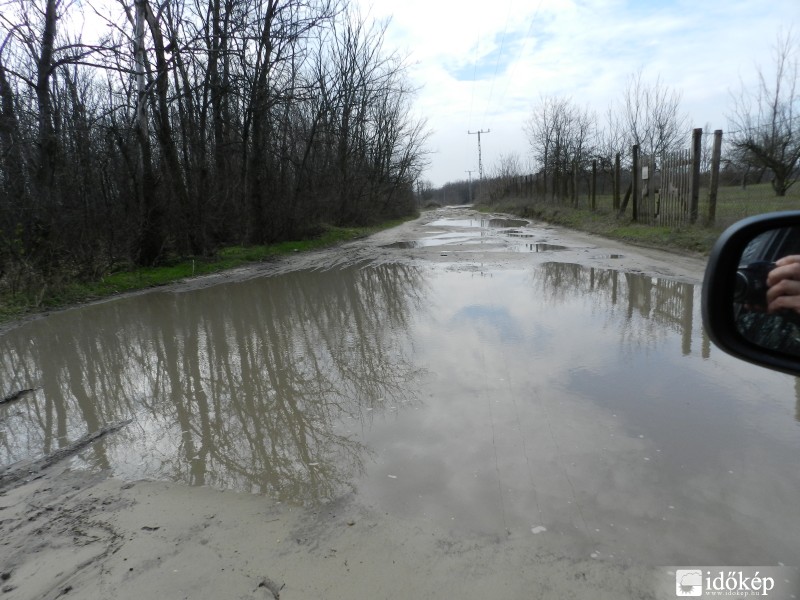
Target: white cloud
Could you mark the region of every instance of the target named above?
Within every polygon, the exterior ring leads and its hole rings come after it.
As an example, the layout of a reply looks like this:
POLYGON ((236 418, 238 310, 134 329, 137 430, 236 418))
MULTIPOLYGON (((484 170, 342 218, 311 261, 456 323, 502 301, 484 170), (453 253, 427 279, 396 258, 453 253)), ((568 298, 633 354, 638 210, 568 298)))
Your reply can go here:
POLYGON ((528 148, 521 126, 542 94, 568 96, 604 115, 610 102, 620 97, 630 74, 642 67, 646 78, 656 78, 680 91, 692 125, 724 129, 731 89, 738 89, 740 77, 752 81, 756 65, 769 66, 771 47, 780 28, 800 22, 800 4, 795 0, 694 0, 656 0, 650 3, 633 0, 543 0, 537 3, 518 0, 497 0, 491 3, 459 0, 360 0, 364 11, 376 18, 393 17, 387 33, 387 46, 408 54, 412 81, 421 87, 416 105, 416 114, 426 117, 434 133, 430 141, 432 163, 426 177, 437 185, 466 178, 465 169, 477 169, 477 140, 466 131, 491 128, 491 133, 482 137, 484 171, 488 171, 501 155, 516 152, 525 158, 528 148))

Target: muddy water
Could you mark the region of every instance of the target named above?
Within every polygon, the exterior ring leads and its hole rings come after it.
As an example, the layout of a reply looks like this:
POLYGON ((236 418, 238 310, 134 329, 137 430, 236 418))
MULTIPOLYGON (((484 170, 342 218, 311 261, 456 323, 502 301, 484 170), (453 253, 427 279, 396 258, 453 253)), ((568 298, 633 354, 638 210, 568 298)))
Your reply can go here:
POLYGON ((575 557, 593 557, 636 564, 795 564, 800 540, 800 429, 794 417, 797 394, 794 379, 740 363, 711 348, 700 327, 698 289, 688 283, 567 263, 545 262, 518 268, 490 269, 446 265, 362 264, 331 270, 306 270, 183 293, 153 293, 56 314, 11 330, 0 338, 0 376, 5 392, 35 386, 37 392, 0 408, 0 465, 40 456, 110 422, 133 417, 134 423, 72 460, 72 468, 105 469, 122 478, 154 478, 254 492, 294 505, 316 505, 348 494, 356 502, 425 527, 497 539, 522 536, 575 557))

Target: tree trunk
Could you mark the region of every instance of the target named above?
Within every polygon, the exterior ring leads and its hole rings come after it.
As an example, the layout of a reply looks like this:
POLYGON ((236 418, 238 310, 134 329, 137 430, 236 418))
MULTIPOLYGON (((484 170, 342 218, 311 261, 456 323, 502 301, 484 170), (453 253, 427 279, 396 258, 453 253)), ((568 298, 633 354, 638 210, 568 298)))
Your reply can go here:
POLYGON ((202 248, 197 238, 197 230, 191 226, 195 220, 189 201, 183 170, 180 163, 170 120, 170 115, 168 94, 169 88, 168 65, 166 59, 164 41, 160 26, 147 1, 143 0, 145 15, 153 40, 156 62, 155 88, 157 93, 158 106, 157 123, 157 137, 164 156, 162 174, 170 183, 174 198, 178 203, 183 221, 183 232, 178 232, 186 241, 180 244, 179 249, 196 254, 202 253, 202 248))
POLYGON ((50 84, 57 16, 56 9, 56 0, 47 0, 42 37, 40 54, 37 65, 36 93, 39 116, 38 122, 39 126, 38 136, 40 152, 37 176, 40 197, 46 199, 46 209, 49 208, 54 180, 55 166, 57 150, 57 141, 53 127, 53 112, 50 93, 50 84))
POLYGON ((158 187, 152 163, 152 152, 150 143, 146 108, 147 104, 144 71, 144 27, 146 7, 146 0, 136 0, 135 47, 138 91, 137 106, 136 133, 140 151, 140 166, 141 174, 137 188, 141 217, 140 229, 135 254, 137 264, 147 266, 155 265, 160 257, 165 243, 164 228, 164 216, 158 187))
MULTIPOLYGON (((5 158, 5 163, 7 171, 8 193, 6 198, 20 206, 28 205, 26 198, 26 176, 22 152, 22 146, 18 120, 16 115, 14 94, 9 84, 4 64, 0 55, 0 151, 5 158)), ((12 226, 10 222, 0 222, 0 226, 12 226)), ((9 207, 9 217, 16 211, 9 207)))

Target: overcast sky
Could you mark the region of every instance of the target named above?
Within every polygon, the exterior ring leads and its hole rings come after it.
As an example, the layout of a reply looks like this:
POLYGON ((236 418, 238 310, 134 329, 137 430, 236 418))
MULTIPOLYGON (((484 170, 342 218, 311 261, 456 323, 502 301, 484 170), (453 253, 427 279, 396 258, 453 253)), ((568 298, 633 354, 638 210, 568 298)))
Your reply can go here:
POLYGON ((447 0, 358 0, 364 12, 378 19, 392 17, 387 33, 387 49, 397 49, 408 56, 412 82, 420 88, 415 106, 419 116, 425 117, 433 131, 429 143, 431 165, 424 177, 437 185, 468 178, 466 170, 478 170, 477 136, 467 131, 492 130, 481 136, 484 172, 487 176, 500 157, 516 151, 527 165, 529 150, 522 127, 542 95, 564 96, 593 110, 603 119, 611 102, 619 102, 629 76, 642 67, 645 82, 657 78, 682 93, 682 106, 693 126, 726 130, 731 92, 740 89, 740 82, 756 83, 756 66, 770 67, 776 36, 793 25, 794 34, 800 34, 800 0, 447 0))

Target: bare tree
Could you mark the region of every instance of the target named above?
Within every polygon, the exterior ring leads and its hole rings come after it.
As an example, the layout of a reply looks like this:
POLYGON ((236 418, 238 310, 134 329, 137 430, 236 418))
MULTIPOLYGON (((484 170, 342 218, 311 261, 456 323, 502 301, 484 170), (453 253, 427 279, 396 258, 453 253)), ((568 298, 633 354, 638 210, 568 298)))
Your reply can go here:
POLYGON ((617 195, 619 194, 620 181, 615 181, 616 175, 615 167, 617 154, 620 158, 620 164, 629 157, 630 148, 626 146, 628 139, 621 116, 614 111, 612 105, 607 109, 605 126, 597 132, 596 138, 595 157, 597 161, 601 178, 600 184, 601 188, 601 194, 605 193, 606 180, 610 182, 617 195))
POLYGON ((69 37, 67 23, 89 8, 91 0, 7 0, 0 15, 0 289, 18 289, 14 273, 33 272, 40 288, 51 283, 53 271, 92 277, 122 263, 154 264, 177 256, 211 254, 222 245, 279 241, 319 231, 323 224, 358 224, 408 214, 414 210, 414 187, 425 165, 427 125, 414 114, 404 57, 384 51, 385 24, 371 22, 344 8, 342 0, 117 0, 118 15, 108 14, 108 5, 94 12, 107 14, 107 34, 90 45, 69 37))
MULTIPOLYGON (((5 191, 4 198, 16 206, 3 206, 3 222, 18 206, 25 206, 27 197, 26 172, 23 153, 22 132, 17 113, 17 102, 5 64, 3 54, 8 38, 7 36, 0 47, 0 163, 3 172, 2 183, 5 191)), ((4 229, 8 228, 8 223, 3 223, 4 229)))
POLYGON ((681 94, 662 83, 659 75, 654 82, 648 82, 643 79, 643 71, 641 69, 629 77, 623 99, 623 105, 620 117, 624 126, 626 135, 626 146, 639 145, 642 152, 659 158, 662 153, 677 149, 686 143, 689 132, 688 117, 681 109, 681 94))
POLYGON ((538 105, 527 122, 523 125, 523 129, 527 135, 533 158, 543 178, 543 195, 547 196, 547 187, 548 171, 556 142, 561 102, 553 97, 542 97, 538 105))
POLYGON ((81 96, 86 90, 86 71, 84 67, 96 56, 102 55, 104 48, 84 44, 79 37, 62 26, 69 12, 77 10, 72 4, 59 0, 7 1, 0 16, 0 152, 2 164, 3 195, 0 199, 2 252, 14 260, 34 263, 38 269, 46 270, 79 253, 72 250, 83 246, 84 238, 65 249, 63 242, 70 234, 75 211, 87 213, 81 202, 88 178, 81 178, 78 152, 92 152, 87 134, 91 120, 85 109, 91 98, 81 96))
POLYGON ((516 184, 520 175, 522 174, 522 161, 518 153, 514 152, 500 155, 490 171, 490 173, 486 180, 479 189, 482 195, 478 199, 493 202, 512 195, 516 192, 516 184))
POLYGON ((574 186, 574 180, 570 175, 575 168, 583 170, 591 159, 593 153, 596 128, 596 118, 595 114, 574 104, 570 98, 558 98, 550 96, 542 98, 523 127, 531 147, 532 154, 544 178, 544 194, 547 195, 547 177, 551 179, 550 191, 553 199, 567 197, 570 181, 574 186))
POLYGON ((774 70, 772 74, 765 73, 761 67, 757 68, 758 82, 755 89, 747 88, 743 82, 740 91, 733 99, 733 108, 728 118, 730 127, 729 140, 735 156, 746 164, 772 171, 772 186, 777 196, 784 196, 786 192, 798 179, 797 167, 800 160, 800 90, 797 85, 800 72, 800 45, 791 32, 784 35, 779 34, 774 50, 774 70))

